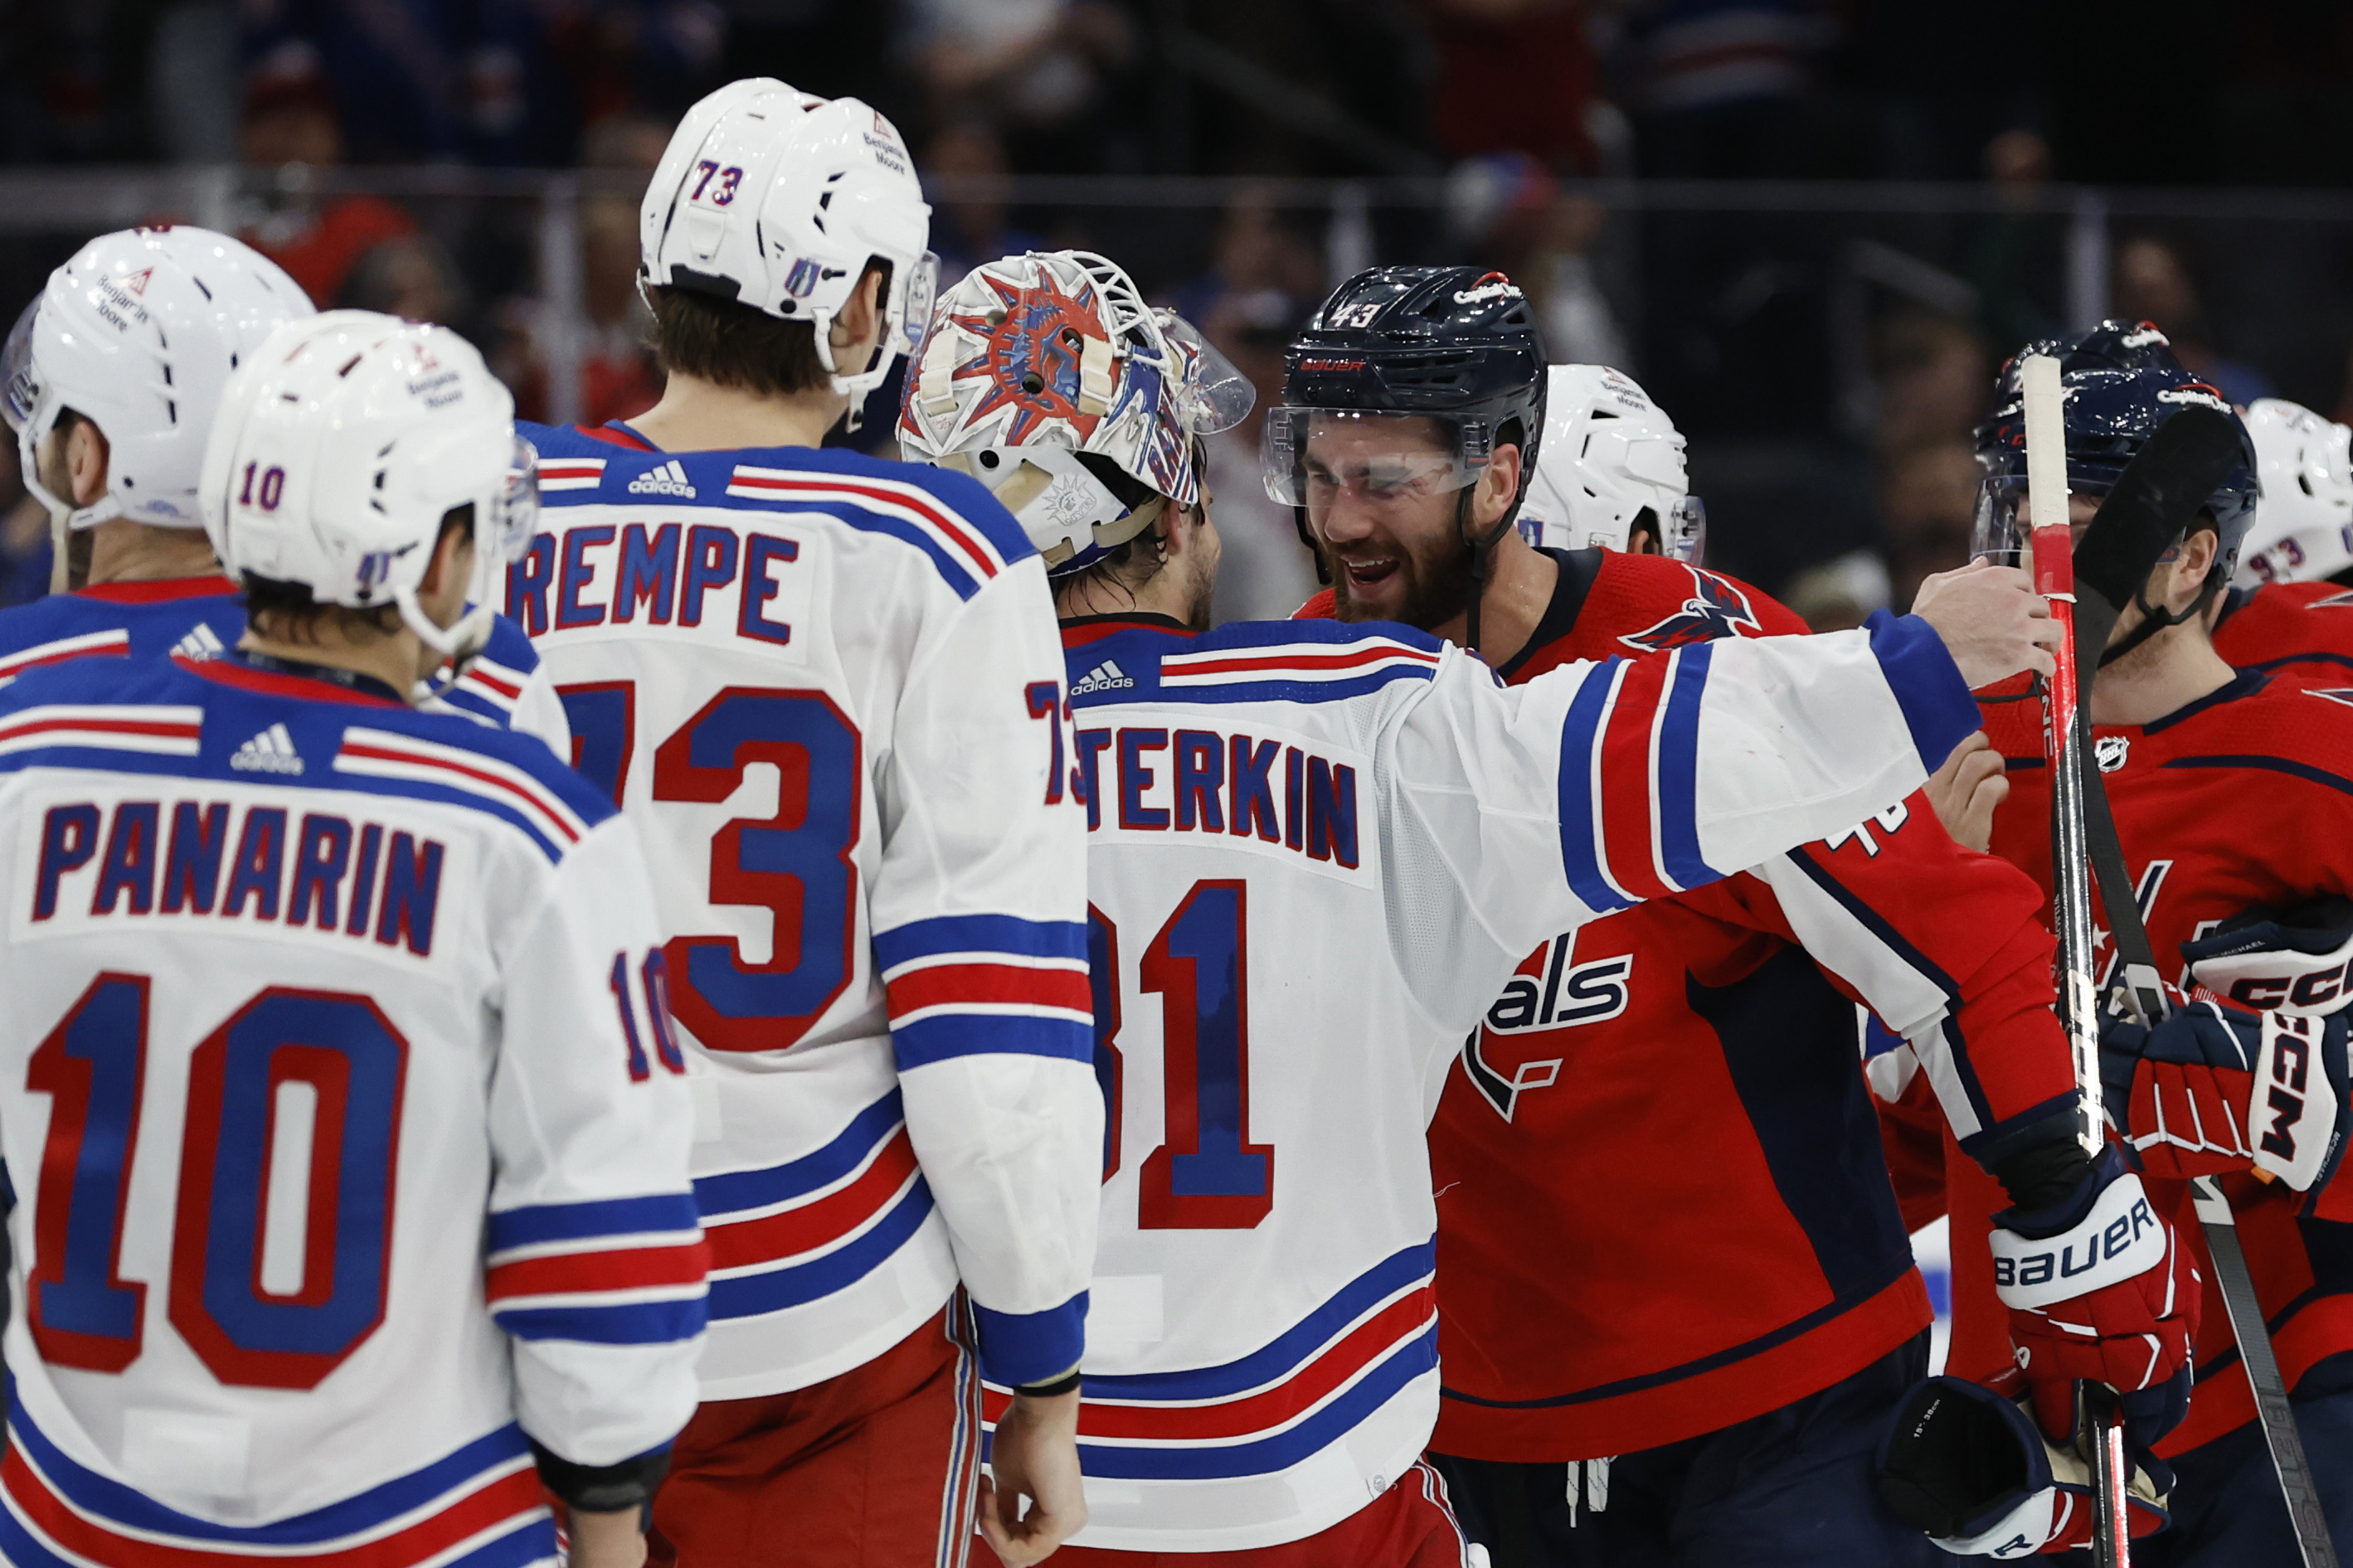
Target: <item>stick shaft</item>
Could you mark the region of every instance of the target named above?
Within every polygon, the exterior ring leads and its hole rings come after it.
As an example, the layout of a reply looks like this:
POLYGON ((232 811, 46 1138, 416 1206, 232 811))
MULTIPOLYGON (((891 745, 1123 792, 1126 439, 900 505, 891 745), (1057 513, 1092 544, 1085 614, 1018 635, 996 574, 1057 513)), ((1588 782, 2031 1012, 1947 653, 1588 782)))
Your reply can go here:
MULTIPOLYGON (((2088 1155, 2096 1158, 2105 1143, 2094 995, 2095 972, 2090 900, 2090 854, 2084 808, 2078 652, 2074 632, 2074 585, 2060 368, 2055 359, 2037 354, 2021 363, 2035 588, 2047 598, 2062 633, 2052 677, 2046 682, 2045 738, 2052 770, 2053 920, 2058 946, 2060 1020, 2069 1041, 2078 1089, 2078 1139, 2088 1155)), ((2129 1561, 2129 1524, 2121 1422, 2114 1394, 2103 1385, 2085 1384, 2082 1389, 2084 1424, 2090 1442, 2094 1483, 2094 1553, 2098 1568, 2125 1568, 2129 1561)))

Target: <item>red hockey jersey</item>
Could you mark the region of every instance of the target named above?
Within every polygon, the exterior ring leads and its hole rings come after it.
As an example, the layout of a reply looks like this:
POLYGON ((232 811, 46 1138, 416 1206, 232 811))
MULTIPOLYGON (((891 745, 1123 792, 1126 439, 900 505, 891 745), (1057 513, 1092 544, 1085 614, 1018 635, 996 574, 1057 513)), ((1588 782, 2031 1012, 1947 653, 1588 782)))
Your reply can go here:
MULTIPOLYGON (((2050 949, 2034 888, 2012 868, 1955 846, 1918 796, 1852 832, 1689 894, 1611 915, 1532 953, 1455 1064, 1430 1134, 1440 1219, 1438 1282, 1443 1396, 1434 1450, 1526 1463, 1625 1454, 1725 1426, 1819 1390, 1886 1353, 1929 1322, 1928 1302, 1883 1169, 1857 1053, 1857 999, 1915 1042, 1974 1153, 2054 1131, 2073 1104, 2065 1047, 2050 1014, 2050 949)), ((1713 637, 1804 630, 1793 614, 1745 584, 1651 556, 1556 552, 1561 586, 1527 650, 1501 671, 1513 683, 1574 658, 1630 654, 1713 637)))
MULTIPOLYGON (((2095 726, 2095 752, 2155 950, 2176 983, 2186 983, 2179 945, 2253 906, 2286 904, 2326 893, 2353 894, 2353 859, 2320 850, 2353 843, 2353 694, 2302 689, 2249 669, 2218 691, 2147 726, 2095 726)), ((2282 1368, 2291 1384, 2321 1358, 2353 1348, 2353 1184, 2338 1179, 2301 1218, 2304 1195, 2242 1175, 2223 1179, 2282 1368)), ((2000 1189, 1967 1160, 1947 1159, 1948 1196, 1954 1219, 1954 1332, 1948 1365, 1958 1375, 1984 1377, 2008 1362, 2007 1318, 1995 1297, 1985 1247, 1961 1239, 1986 1234, 1989 1215, 2007 1204, 2000 1189)), ((2143 1178, 2191 1247, 2208 1289, 2195 1356, 2199 1382, 2188 1420, 2158 1447, 2159 1455, 2179 1455, 2252 1420, 2254 1407, 2185 1183, 2143 1178)), ((2049 781, 2037 701, 1987 706, 1988 731, 2007 759, 2012 792, 1995 817, 1993 849, 2050 886, 2049 781)), ((2094 924, 2105 931, 2094 886, 2094 924)))
POLYGON ((2306 686, 2353 687, 2353 587, 2325 582, 2267 584, 2252 591, 2232 590, 2213 637, 2218 653, 2233 667, 2256 668, 2306 686))

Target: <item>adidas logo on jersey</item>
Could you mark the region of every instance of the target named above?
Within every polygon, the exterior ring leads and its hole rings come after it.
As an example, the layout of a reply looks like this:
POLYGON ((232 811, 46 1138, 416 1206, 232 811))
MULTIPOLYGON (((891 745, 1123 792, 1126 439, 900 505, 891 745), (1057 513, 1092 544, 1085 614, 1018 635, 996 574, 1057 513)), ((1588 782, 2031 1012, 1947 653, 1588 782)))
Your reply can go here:
POLYGON ((217 657, 225 651, 224 645, 207 625, 199 622, 171 648, 172 657, 191 660, 203 660, 217 657))
POLYGON ((1073 697, 1117 689, 1133 688, 1135 682, 1121 669, 1114 660, 1107 660, 1091 671, 1071 688, 1070 695, 1073 697))
POLYGON ((692 499, 697 493, 680 463, 673 459, 631 479, 627 488, 631 494, 672 496, 692 499))
POLYGON ((274 724, 245 742, 231 757, 229 766, 236 771, 269 773, 300 775, 305 771, 304 761, 296 751, 290 733, 281 721, 274 724))

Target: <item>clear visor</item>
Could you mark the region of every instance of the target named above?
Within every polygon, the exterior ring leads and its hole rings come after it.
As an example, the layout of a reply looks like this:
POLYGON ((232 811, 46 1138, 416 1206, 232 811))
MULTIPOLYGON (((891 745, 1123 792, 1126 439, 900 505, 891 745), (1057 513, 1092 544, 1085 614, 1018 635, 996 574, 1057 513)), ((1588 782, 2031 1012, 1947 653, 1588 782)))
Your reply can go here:
POLYGON ((923 342, 928 331, 936 298, 941 262, 936 254, 927 250, 907 268, 902 329, 906 353, 911 358, 919 358, 923 342))
POLYGON ((1484 423, 1421 416, 1281 405, 1268 412, 1262 445, 1262 472, 1266 493, 1279 503, 1322 510, 1345 494, 1375 505, 1406 503, 1422 498, 1446 495, 1475 482, 1485 469, 1492 449, 1492 436, 1484 423))
POLYGON ((1661 542, 1662 554, 1694 566, 1703 564, 1707 526, 1705 503, 1696 495, 1686 495, 1673 505, 1664 524, 1665 533, 1661 542))
POLYGON ((39 399, 39 384, 33 363, 34 327, 44 296, 38 295, 23 310, 8 335, 4 349, 0 349, 0 416, 12 432, 22 433, 39 399))
POLYGON ((501 494, 491 521, 491 527, 477 532, 478 550, 501 564, 521 559, 536 530, 540 510, 537 474, 538 454, 530 442, 517 437, 501 494))
POLYGON ((1190 433, 1201 437, 1222 433, 1242 425, 1255 405, 1256 388, 1191 322, 1169 310, 1160 313, 1163 335, 1190 356, 1195 368, 1176 399, 1190 433))

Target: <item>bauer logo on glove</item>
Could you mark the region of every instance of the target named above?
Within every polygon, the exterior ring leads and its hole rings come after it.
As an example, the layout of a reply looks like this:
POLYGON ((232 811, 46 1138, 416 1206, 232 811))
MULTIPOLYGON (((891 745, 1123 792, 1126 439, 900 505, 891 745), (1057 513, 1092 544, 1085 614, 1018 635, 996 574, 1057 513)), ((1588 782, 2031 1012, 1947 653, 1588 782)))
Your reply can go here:
POLYGON ((2004 1305, 2021 1309, 2042 1308, 2144 1273, 2164 1260, 2168 1241, 2137 1177, 2127 1173, 2101 1189, 2090 1213, 2070 1228, 2055 1236, 2033 1239, 2009 1229, 1997 1229, 1991 1236, 1995 1284, 2004 1305))

